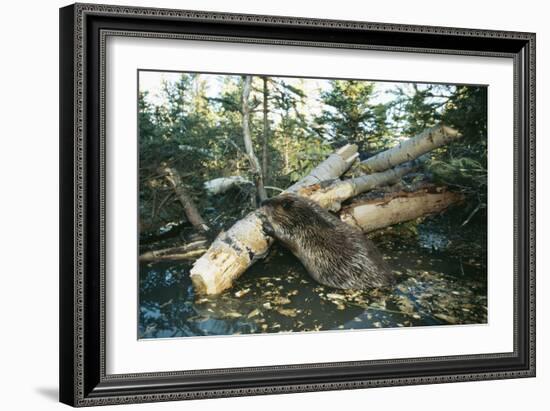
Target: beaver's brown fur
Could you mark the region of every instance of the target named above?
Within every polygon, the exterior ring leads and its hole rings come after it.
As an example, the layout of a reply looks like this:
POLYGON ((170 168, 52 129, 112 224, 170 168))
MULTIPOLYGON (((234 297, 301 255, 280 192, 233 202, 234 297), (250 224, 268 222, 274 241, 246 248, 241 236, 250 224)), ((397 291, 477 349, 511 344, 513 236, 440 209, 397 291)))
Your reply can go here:
POLYGON ((374 244, 357 229, 346 224, 311 200, 292 194, 283 194, 263 202, 260 211, 265 233, 278 240, 291 251, 302 263, 313 278, 321 284, 340 289, 358 289, 386 287, 393 283, 393 274, 374 244))

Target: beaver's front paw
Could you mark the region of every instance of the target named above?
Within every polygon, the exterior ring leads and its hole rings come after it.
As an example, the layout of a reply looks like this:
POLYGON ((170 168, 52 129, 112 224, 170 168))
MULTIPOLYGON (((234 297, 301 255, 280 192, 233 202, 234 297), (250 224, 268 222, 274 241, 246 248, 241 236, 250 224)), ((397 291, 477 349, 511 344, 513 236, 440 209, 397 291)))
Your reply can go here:
POLYGON ((275 232, 273 227, 269 221, 264 217, 265 218, 261 218, 262 225, 262 229, 264 233, 268 236, 273 237, 275 237, 275 232))

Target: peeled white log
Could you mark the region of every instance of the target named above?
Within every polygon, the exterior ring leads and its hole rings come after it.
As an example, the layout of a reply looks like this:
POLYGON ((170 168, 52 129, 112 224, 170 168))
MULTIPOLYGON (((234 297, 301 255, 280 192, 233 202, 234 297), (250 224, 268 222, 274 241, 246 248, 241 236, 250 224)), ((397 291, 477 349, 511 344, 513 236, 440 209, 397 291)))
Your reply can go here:
POLYGON ((420 134, 401 142, 396 146, 380 153, 361 162, 362 168, 368 173, 372 173, 387 170, 405 162, 411 161, 436 148, 447 144, 452 141, 461 137, 461 134, 456 130, 443 125, 437 125, 420 133, 420 134))
POLYGON ((322 187, 318 184, 313 186, 302 187, 297 192, 299 195, 310 198, 328 210, 335 212, 339 211, 343 202, 357 195, 375 188, 396 183, 405 175, 414 170, 417 166, 417 162, 409 162, 402 165, 383 172, 365 175, 342 181, 337 181, 326 187, 322 187))
MULTIPOLYGON (((234 280, 247 270, 256 260, 266 255, 272 243, 272 239, 264 234, 261 222, 256 211, 248 214, 245 218, 240 220, 227 231, 220 234, 212 244, 206 253, 195 262, 190 272, 190 277, 197 292, 210 295, 218 294, 232 286, 234 280)), ((357 157, 357 146, 347 145, 338 150, 318 166, 307 176, 289 189, 295 190, 312 182, 335 179, 348 170, 357 157)))
POLYGON ((349 144, 340 148, 327 159, 314 168, 309 174, 299 181, 285 190, 287 192, 297 192, 302 187, 314 185, 327 180, 333 180, 339 177, 348 170, 358 157, 358 146, 349 144))
POLYGON ((265 235, 262 229, 262 224, 256 212, 252 212, 232 226, 229 230, 220 234, 212 244, 206 253, 195 262, 190 272, 191 279, 195 288, 198 293, 210 295, 218 294, 232 286, 234 280, 247 270, 256 260, 265 256, 272 242, 271 238, 265 235))
POLYGON ((231 176, 227 177, 222 177, 213 179, 205 182, 204 185, 205 190, 211 195, 216 195, 225 193, 233 187, 239 185, 253 185, 253 183, 241 176, 231 176))
POLYGON ((340 215, 341 220, 366 232, 372 231, 432 214, 437 214, 447 209, 451 205, 460 202, 464 199, 462 194, 448 191, 443 187, 431 186, 411 192, 401 191, 388 193, 365 200, 358 201, 343 209, 340 215))

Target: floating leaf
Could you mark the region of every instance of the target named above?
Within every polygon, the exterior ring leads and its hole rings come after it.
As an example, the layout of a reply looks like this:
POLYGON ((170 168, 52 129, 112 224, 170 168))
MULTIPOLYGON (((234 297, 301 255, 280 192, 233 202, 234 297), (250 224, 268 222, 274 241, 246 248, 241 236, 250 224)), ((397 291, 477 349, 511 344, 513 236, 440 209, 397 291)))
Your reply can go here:
POLYGON ((340 294, 334 293, 331 293, 327 294, 327 296, 328 298, 333 299, 345 300, 346 298, 345 296, 340 294))
POLYGON ((247 316, 247 318, 252 318, 260 314, 262 312, 258 309, 255 309, 251 311, 247 316))
POLYGON ((248 288, 246 289, 240 290, 236 292, 235 293, 235 297, 239 298, 249 293, 250 292, 250 288, 248 288))
POLYGON ((296 309, 290 309, 278 308, 277 311, 278 312, 282 315, 289 317, 296 317, 298 310, 296 309))

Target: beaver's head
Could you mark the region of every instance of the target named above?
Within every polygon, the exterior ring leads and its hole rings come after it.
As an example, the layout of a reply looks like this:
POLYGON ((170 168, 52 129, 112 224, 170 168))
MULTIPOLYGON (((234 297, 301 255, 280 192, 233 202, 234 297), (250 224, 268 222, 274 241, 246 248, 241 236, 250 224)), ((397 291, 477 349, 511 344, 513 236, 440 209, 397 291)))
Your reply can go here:
POLYGON ((281 221, 292 219, 294 215, 299 214, 304 211, 304 208, 307 207, 306 200, 296 195, 288 193, 285 193, 263 201, 261 204, 262 210, 270 219, 281 221))
POLYGON ((316 218, 315 208, 318 208, 314 203, 307 199, 294 194, 286 193, 263 201, 259 210, 262 216, 264 230, 267 234, 275 237, 279 237, 284 233, 292 233, 296 234, 296 230, 303 230, 307 228, 311 228, 312 224, 316 218))
POLYGON ((300 205, 304 200, 295 195, 286 193, 263 201, 259 210, 262 216, 263 228, 266 234, 276 238, 280 236, 283 232, 287 232, 293 230, 300 219, 299 215, 303 213, 302 208, 300 205))

